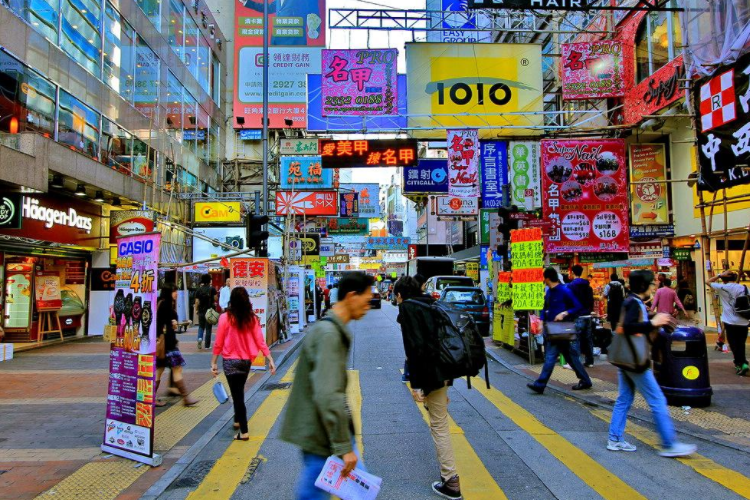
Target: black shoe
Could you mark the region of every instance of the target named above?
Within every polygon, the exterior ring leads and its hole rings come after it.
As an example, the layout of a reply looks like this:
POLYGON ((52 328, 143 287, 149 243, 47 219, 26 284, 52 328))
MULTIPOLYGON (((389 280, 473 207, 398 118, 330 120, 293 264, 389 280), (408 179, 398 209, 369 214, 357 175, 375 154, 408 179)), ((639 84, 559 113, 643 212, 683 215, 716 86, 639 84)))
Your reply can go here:
POLYGON ((592 388, 592 384, 585 384, 584 382, 580 381, 579 382, 579 383, 571 388, 575 391, 580 390, 584 390, 592 388))
POLYGON ((545 389, 546 388, 538 386, 533 383, 528 383, 527 386, 530 389, 535 392, 539 394, 543 394, 543 393, 545 389))
POLYGON ((446 480, 437 481, 432 484, 432 488, 434 492, 444 498, 454 500, 462 500, 460 489, 459 477, 456 475, 446 481, 446 480))

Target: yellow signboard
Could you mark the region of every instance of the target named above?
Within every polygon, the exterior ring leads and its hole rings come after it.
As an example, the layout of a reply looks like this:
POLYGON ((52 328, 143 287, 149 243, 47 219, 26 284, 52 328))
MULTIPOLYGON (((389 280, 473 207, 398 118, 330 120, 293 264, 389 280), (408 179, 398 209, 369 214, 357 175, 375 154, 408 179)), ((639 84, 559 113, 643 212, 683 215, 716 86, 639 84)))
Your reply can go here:
POLYGON ((499 126, 519 126, 523 128, 511 128, 479 129, 480 138, 487 139, 505 136, 541 134, 541 129, 525 128, 543 125, 542 70, 541 46, 534 44, 477 44, 407 43, 406 47, 409 127, 427 127, 435 130, 412 130, 412 136, 419 138, 445 138, 444 128, 461 128, 486 127, 488 123, 499 126))
POLYGON ((241 222, 241 206, 240 202, 196 202, 194 206, 194 222, 198 223, 205 222, 241 222))

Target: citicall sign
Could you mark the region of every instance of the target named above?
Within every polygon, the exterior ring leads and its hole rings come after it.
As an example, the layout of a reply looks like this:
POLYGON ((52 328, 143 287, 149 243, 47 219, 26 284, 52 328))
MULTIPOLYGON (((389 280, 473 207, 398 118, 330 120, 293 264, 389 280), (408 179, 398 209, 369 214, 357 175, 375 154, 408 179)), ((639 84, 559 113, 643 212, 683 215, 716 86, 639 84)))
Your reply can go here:
POLYGON ((241 222, 241 207, 240 202, 196 202, 194 206, 194 222, 198 223, 203 222, 241 222))

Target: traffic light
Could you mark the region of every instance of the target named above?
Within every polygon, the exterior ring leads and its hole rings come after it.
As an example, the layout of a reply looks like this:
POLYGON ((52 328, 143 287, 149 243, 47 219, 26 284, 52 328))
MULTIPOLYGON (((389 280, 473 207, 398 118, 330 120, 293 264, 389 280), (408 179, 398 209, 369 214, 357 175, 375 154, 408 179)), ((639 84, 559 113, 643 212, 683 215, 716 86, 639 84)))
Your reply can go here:
POLYGON ((512 218, 511 214, 518 212, 518 207, 514 205, 510 207, 500 207, 498 210, 499 222, 497 228, 498 232, 502 235, 502 241, 497 250, 498 254, 507 257, 510 243, 510 231, 513 230, 518 229, 518 220, 512 218))
POLYGON ((266 241, 269 237, 268 231, 263 230, 263 226, 269 222, 269 217, 264 215, 256 215, 253 213, 249 213, 246 218, 246 237, 248 248, 254 248, 256 251, 256 256, 263 257, 267 256, 267 250, 266 241))

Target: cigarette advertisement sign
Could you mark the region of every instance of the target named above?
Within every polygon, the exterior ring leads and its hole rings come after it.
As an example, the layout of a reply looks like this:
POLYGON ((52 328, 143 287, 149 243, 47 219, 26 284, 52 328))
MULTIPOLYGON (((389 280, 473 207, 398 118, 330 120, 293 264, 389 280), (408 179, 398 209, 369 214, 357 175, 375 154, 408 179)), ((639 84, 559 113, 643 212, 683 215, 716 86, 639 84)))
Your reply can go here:
POLYGON ((305 192, 277 191, 276 196, 276 215, 281 216, 296 214, 301 215, 305 214, 308 216, 338 216, 337 191, 315 191, 305 192))
MULTIPOLYGON (((408 91, 409 127, 435 128, 435 119, 445 128, 463 128, 482 127, 489 123, 498 124, 497 128, 479 130, 480 139, 495 139, 499 135, 532 135, 541 133, 541 129, 527 128, 499 128, 503 126, 542 127, 542 67, 541 44, 449 44, 420 42, 406 44, 408 91)), ((444 139, 441 130, 412 130, 412 137, 444 139)))
POLYGON ((562 64, 562 81, 563 99, 569 100, 580 99, 601 99, 625 96, 622 42, 610 40, 603 41, 561 44, 562 64))
POLYGON ((448 160, 449 192, 450 196, 471 197, 479 197, 479 151, 478 130, 470 130, 465 129, 461 130, 447 130, 448 160))
POLYGON ((541 178, 540 164, 541 156, 540 146, 538 142, 510 142, 508 155, 509 171, 509 178, 511 189, 511 204, 527 210, 539 209, 542 205, 541 178), (532 195, 528 204, 526 195, 530 190, 532 195))
POLYGON ((499 141, 481 141, 481 167, 482 181, 481 185, 482 197, 482 204, 483 208, 497 208, 503 205, 503 186, 508 184, 508 159, 507 142, 499 141))
POLYGON ((154 432, 154 413, 156 366, 156 316, 158 287, 157 280, 161 235, 157 233, 120 238, 117 247, 118 251, 114 299, 112 309, 117 334, 110 346, 110 368, 104 438, 103 451, 153 465, 161 464, 161 457, 153 454, 154 432))
POLYGON ((322 169, 321 164, 321 158, 318 156, 281 156, 281 174, 280 187, 284 189, 329 189, 333 188, 333 170, 329 169, 322 169))
POLYGON ((625 144, 621 139, 587 139, 582 140, 545 140, 541 142, 543 172, 542 177, 543 207, 544 218, 552 223, 551 235, 546 238, 546 252, 627 252, 629 244, 628 199, 627 194, 625 144))
POLYGON ((397 67, 398 51, 394 49, 371 50, 355 49, 353 50, 322 50, 322 79, 323 116, 336 115, 392 115, 397 113, 397 67))
POLYGON ((544 306, 543 252, 544 250, 542 231, 538 228, 511 230, 511 243, 512 285, 513 310, 541 310, 544 306))
POLYGON ((665 146, 661 144, 629 144, 631 192, 631 223, 635 225, 658 224, 669 223, 669 214, 667 196, 667 184, 660 182, 666 180, 666 161, 665 146))

